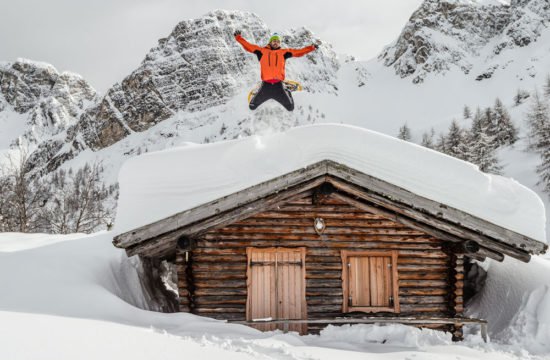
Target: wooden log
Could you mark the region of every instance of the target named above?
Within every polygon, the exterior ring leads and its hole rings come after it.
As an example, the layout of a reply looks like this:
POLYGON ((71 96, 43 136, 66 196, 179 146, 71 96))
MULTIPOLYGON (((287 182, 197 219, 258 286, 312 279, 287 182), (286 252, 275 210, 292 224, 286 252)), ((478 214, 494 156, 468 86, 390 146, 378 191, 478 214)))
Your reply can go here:
POLYGON ((361 210, 353 206, 347 205, 333 205, 325 204, 321 205, 295 204, 287 204, 280 205, 277 209, 272 209, 278 212, 292 213, 312 212, 319 210, 326 212, 335 213, 352 213, 361 212, 361 210))
POLYGON ((211 272, 228 271, 235 272, 237 271, 246 272, 246 263, 232 262, 220 262, 222 263, 216 262, 215 263, 209 262, 195 262, 193 266, 193 272, 211 272))
POLYGON ((447 268, 446 266, 438 265, 410 265, 398 264, 398 270, 400 273, 405 272, 447 272, 447 268))
POLYGON ((342 305, 342 297, 324 296, 316 296, 312 297, 307 297, 307 305, 309 306, 322 305, 342 305))
POLYGON ((399 290, 399 294, 400 298, 404 296, 409 296, 407 295, 416 296, 430 296, 443 295, 447 295, 449 291, 448 290, 447 288, 410 288, 400 287, 399 290))
MULTIPOLYGON (((213 247, 217 246, 222 247, 267 247, 272 246, 320 248, 326 247, 330 241, 297 236, 289 236, 281 237, 274 235, 252 235, 248 237, 247 241, 243 241, 234 235, 220 235, 217 239, 202 242, 202 246, 206 246, 213 247)), ((331 241, 330 246, 334 249, 342 249, 346 248, 357 249, 385 249, 408 250, 435 251, 440 250, 441 246, 437 244, 406 243, 400 242, 401 238, 396 237, 391 240, 385 238, 382 240, 374 236, 373 238, 355 242, 351 241, 331 241), (379 242, 384 240, 388 242, 379 242)))
POLYGON ((407 236, 396 234, 338 234, 334 235, 326 234, 321 235, 313 234, 282 234, 260 233, 248 234, 244 236, 237 234, 208 233, 204 237, 204 241, 197 243, 197 247, 245 246, 260 246, 262 245, 250 245, 255 243, 271 241, 300 242, 310 246, 320 246, 330 241, 336 245, 342 243, 346 243, 350 246, 363 245, 367 245, 371 242, 382 242, 393 243, 397 245, 411 246, 411 248, 432 249, 441 249, 440 243, 434 242, 431 237, 419 236, 407 236), (218 245, 213 245, 213 240, 218 245))
POLYGON ((399 288, 404 287, 421 287, 425 288, 432 287, 443 287, 448 286, 448 281, 446 280, 398 280, 399 286, 399 288))
MULTIPOLYGON (((364 228, 405 228, 403 225, 380 217, 378 218, 358 219, 360 220, 352 219, 342 219, 338 218, 324 219, 327 225, 327 226, 337 228, 345 227, 364 228)), ((294 226, 312 226, 313 218, 303 217, 297 217, 295 218, 249 218, 222 229, 224 230, 231 229, 233 225, 238 226, 254 226, 258 225, 263 226, 281 226, 285 225, 294 226)))
POLYGON ((341 279, 333 279, 313 278, 309 278, 309 280, 306 276, 306 288, 338 288, 342 289, 342 283, 341 279))
POLYGON ((447 267, 448 265, 448 256, 444 254, 444 258, 432 258, 434 259, 427 258, 423 258, 419 256, 409 257, 411 256, 403 256, 403 252, 400 252, 400 256, 398 258, 398 266, 406 264, 408 265, 410 264, 433 265, 439 265, 447 267))
POLYGON ((340 265, 340 269, 342 261, 340 256, 314 256, 306 254, 306 264, 313 263, 332 264, 336 263, 340 265))
POLYGON ((246 263, 246 256, 238 255, 216 256, 206 255, 202 255, 199 251, 195 257, 195 262, 206 263, 206 262, 215 263, 233 262, 236 263, 246 263))
POLYGON ((246 288, 246 280, 216 280, 217 281, 212 280, 208 281, 202 280, 195 281, 195 286, 197 289, 210 288, 246 288))
POLYGON ((399 275, 399 280, 405 281, 406 280, 442 280, 446 281, 448 276, 447 273, 439 272, 430 273, 410 272, 400 272, 399 275))
POLYGON ((196 298, 195 302, 197 306, 209 305, 224 304, 235 304, 246 305, 246 296, 200 296, 196 298))
POLYGON ((314 304, 316 305, 309 305, 309 303, 307 307, 308 311, 308 315, 310 313, 325 313, 336 312, 341 313, 342 308, 341 304, 339 305, 320 305, 314 304))
POLYGON ((195 290, 195 297, 208 296, 235 296, 242 295, 246 296, 247 292, 246 288, 199 288, 195 290))
MULTIPOLYGON (((397 249, 399 254, 398 259, 398 263, 400 257, 416 257, 417 259, 424 260, 433 259, 437 261, 444 261, 448 259, 448 255, 441 251, 431 251, 427 252, 421 250, 397 249)), ((306 251, 308 255, 319 256, 340 256, 342 250, 348 250, 352 251, 357 249, 352 246, 344 248, 313 248, 309 247, 306 251)))
MULTIPOLYGON (((313 222, 308 226, 294 226, 288 225, 276 226, 272 225, 264 226, 234 226, 229 228, 225 228, 210 232, 205 235, 205 239, 214 239, 221 235, 237 235, 242 238, 251 235, 259 236, 262 234, 277 234, 286 236, 290 234, 295 235, 305 235, 318 236, 313 226, 313 222)), ((323 232, 324 235, 335 235, 339 236, 346 235, 377 235, 408 236, 404 238, 417 237, 427 242, 438 242, 431 237, 426 237, 425 233, 419 231, 407 229, 402 227, 365 227, 361 228, 345 227, 333 227, 327 224, 323 232)))
POLYGON ((402 304, 401 307, 401 312, 405 312, 420 313, 424 312, 437 313, 439 312, 444 313, 448 310, 448 304, 446 303, 444 304, 432 304, 428 305, 422 304, 402 304))
POLYGON ((333 296, 340 297, 341 299, 342 294, 342 290, 341 286, 338 288, 312 288, 310 287, 306 288, 306 296, 312 297, 313 296, 333 296))
POLYGON ((218 304, 217 306, 203 305, 197 306, 193 309, 194 313, 199 314, 212 314, 219 313, 217 314, 238 313, 245 313, 245 305, 231 304, 226 306, 222 306, 218 304))
MULTIPOLYGON (((314 211, 304 212, 300 213, 300 217, 313 219, 317 217, 320 217, 326 220, 331 219, 359 220, 379 219, 379 217, 374 214, 370 214, 360 210, 359 208, 353 212, 344 212, 334 213, 326 211, 314 211)), ((293 219, 297 217, 296 213, 291 212, 277 211, 266 211, 258 214, 254 214, 253 218, 258 219, 285 219, 283 218, 293 219)))
POLYGON ((246 260, 246 248, 231 248, 229 249, 213 247, 206 247, 201 244, 203 246, 198 246, 194 251, 194 255, 207 255, 214 256, 239 255, 244 257, 239 258, 246 260))
POLYGON ((246 280, 246 272, 235 272, 225 271, 223 272, 194 272, 195 283, 202 281, 210 281, 217 280, 221 281, 236 280, 246 280))
POLYGON ((446 304, 447 302, 447 297, 445 296, 439 295, 441 296, 400 296, 399 300, 400 304, 446 304))
POLYGON ((341 262, 339 263, 332 263, 312 262, 308 262, 306 259, 306 267, 308 270, 317 271, 334 271, 341 272, 342 268, 342 266, 341 262))

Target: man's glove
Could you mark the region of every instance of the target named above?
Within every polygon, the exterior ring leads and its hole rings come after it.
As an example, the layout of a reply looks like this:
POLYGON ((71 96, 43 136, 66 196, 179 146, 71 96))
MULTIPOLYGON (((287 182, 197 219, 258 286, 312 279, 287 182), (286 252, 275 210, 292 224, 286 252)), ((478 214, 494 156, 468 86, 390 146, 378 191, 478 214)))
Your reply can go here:
POLYGON ((234 33, 234 36, 238 36, 241 35, 241 31, 240 30, 236 30, 234 33))
POLYGON ((318 49, 321 44, 322 44, 320 40, 316 40, 312 45, 316 48, 314 49, 318 49))

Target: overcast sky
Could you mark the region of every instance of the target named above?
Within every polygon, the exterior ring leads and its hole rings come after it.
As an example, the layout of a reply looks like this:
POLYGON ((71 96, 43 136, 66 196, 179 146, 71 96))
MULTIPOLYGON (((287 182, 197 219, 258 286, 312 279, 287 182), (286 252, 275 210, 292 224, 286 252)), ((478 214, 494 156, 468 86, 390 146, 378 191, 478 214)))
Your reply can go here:
POLYGON ((348 1, 248 0, 155 0, 0 0, 0 61, 12 61, 20 57, 51 63, 60 71, 69 70, 80 74, 98 90, 104 92, 114 83, 121 80, 140 64, 148 50, 156 45, 159 38, 166 37, 180 21, 199 17, 214 9, 237 9, 251 11, 259 15, 274 32, 304 26, 312 31, 325 42, 330 42, 338 53, 355 55, 359 59, 369 59, 377 55, 384 46, 395 39, 412 13, 423 0, 352 0, 348 1))

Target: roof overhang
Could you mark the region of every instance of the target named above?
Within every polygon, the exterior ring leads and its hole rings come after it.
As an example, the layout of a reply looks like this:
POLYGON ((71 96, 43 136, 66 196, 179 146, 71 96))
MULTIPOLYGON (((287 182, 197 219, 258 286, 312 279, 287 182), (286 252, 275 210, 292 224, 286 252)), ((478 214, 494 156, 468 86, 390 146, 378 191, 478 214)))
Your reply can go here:
POLYGON ((310 191, 327 182, 332 184, 337 191, 336 196, 349 203, 407 225, 424 231, 443 240, 454 242, 474 241, 480 246, 481 252, 480 258, 489 257, 501 260, 505 254, 526 262, 530 260, 530 254, 539 254, 547 252, 548 245, 465 212, 415 194, 407 190, 341 164, 330 160, 324 160, 319 162, 253 186, 155 222, 118 235, 113 239, 113 244, 120 248, 124 248, 129 256, 138 255, 149 257, 168 257, 175 253, 177 240, 182 236, 195 237, 211 229, 224 226, 270 208, 306 191, 310 191))

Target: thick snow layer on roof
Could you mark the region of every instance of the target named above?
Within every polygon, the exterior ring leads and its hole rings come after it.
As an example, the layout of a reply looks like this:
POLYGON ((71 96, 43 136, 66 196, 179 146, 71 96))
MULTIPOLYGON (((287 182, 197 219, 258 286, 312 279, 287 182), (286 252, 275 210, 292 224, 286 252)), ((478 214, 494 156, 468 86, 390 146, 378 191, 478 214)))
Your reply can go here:
POLYGON ((323 124, 292 128, 286 132, 270 134, 204 145, 191 145, 143 155, 131 159, 123 165, 119 178, 121 188, 115 232, 122 233, 233 193, 323 160, 332 160, 400 187, 427 198, 450 206, 545 243, 545 214, 543 202, 534 192, 512 179, 483 173, 474 165, 423 147, 366 129, 345 125, 323 124))

